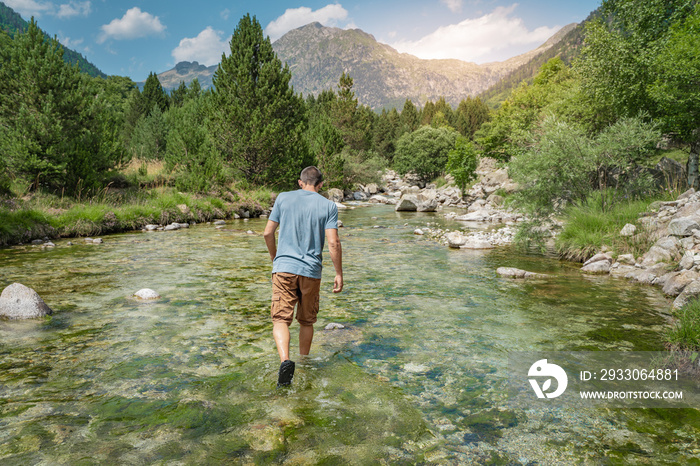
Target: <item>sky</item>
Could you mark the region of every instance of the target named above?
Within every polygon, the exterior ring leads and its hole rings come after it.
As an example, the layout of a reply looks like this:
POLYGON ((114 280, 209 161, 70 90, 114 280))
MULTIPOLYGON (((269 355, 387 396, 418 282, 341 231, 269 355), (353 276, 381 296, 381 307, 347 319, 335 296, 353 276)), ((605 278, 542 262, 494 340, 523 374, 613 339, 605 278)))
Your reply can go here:
POLYGON ((255 16, 273 42, 289 31, 315 21, 329 27, 358 28, 400 51, 426 59, 452 58, 478 63, 501 61, 538 47, 563 26, 583 20, 600 5, 600 0, 386 0, 329 1, 233 0, 149 0, 1 0, 27 19, 34 16, 41 28, 67 46, 81 53, 106 74, 127 76, 136 81, 144 81, 150 72, 165 72, 181 61, 194 61, 210 66, 220 62, 222 53, 228 53, 230 38, 240 19, 247 13, 255 16))

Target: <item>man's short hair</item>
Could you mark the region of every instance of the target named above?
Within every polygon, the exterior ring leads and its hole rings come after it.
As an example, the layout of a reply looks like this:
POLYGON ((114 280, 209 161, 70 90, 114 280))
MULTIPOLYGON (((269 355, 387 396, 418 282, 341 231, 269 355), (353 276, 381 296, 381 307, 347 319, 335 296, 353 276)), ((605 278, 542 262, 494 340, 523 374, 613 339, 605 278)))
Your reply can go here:
POLYGON ((323 180, 323 176, 321 172, 317 167, 313 166, 309 166, 302 170, 300 175, 300 179, 304 184, 311 185, 315 187, 319 185, 323 180))

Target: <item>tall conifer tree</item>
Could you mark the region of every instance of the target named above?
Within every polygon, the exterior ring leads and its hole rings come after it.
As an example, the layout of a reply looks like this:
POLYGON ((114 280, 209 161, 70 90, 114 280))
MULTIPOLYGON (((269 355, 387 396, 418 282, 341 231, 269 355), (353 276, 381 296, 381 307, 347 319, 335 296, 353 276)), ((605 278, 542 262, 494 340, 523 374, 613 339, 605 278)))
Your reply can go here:
POLYGON ((223 56, 221 63, 213 78, 215 89, 213 96, 212 135, 219 150, 242 174, 246 179, 256 184, 266 184, 282 187, 292 187, 303 166, 313 163, 304 136, 307 126, 303 99, 295 94, 293 88, 289 84, 291 73, 287 65, 283 66, 273 50, 269 37, 264 37, 262 27, 255 17, 246 14, 240 21, 231 38, 229 56, 223 56))

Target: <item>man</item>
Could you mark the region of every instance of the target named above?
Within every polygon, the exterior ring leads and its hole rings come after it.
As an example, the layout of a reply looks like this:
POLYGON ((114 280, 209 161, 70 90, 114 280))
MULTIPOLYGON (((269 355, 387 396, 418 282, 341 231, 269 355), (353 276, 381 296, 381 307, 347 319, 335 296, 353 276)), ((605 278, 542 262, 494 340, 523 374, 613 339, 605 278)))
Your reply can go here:
POLYGON ((281 361, 278 377, 278 387, 291 384, 296 364, 289 359, 290 326, 296 305, 297 309, 296 318, 300 325, 299 336, 299 351, 301 355, 309 355, 314 331, 313 327, 319 308, 319 295, 321 279, 324 238, 328 241, 330 254, 335 270, 333 293, 337 293, 343 290, 342 251, 337 228, 338 212, 336 204, 317 193, 323 185, 323 177, 317 167, 309 166, 302 171, 298 182, 301 190, 280 193, 275 202, 264 232, 264 239, 273 262, 272 279, 272 301, 271 312, 273 324, 273 335, 281 361), (278 246, 275 241, 275 231, 280 226, 278 246))

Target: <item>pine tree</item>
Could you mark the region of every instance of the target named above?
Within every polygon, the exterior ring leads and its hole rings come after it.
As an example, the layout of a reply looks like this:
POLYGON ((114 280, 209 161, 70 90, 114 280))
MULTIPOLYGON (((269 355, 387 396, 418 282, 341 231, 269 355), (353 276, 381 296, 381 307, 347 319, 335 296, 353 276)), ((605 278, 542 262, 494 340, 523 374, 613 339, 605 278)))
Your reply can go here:
POLYGON ((77 66, 67 65, 63 60, 63 49, 56 39, 47 40, 32 18, 26 32, 18 35, 7 50, 3 47, 5 56, 0 67, 0 144, 13 174, 33 182, 34 189, 44 185, 50 189, 64 189, 71 193, 99 186, 100 179, 109 168, 113 167, 120 155, 114 143, 115 131, 105 113, 103 100, 97 98, 89 77, 82 75, 77 66))
POLYGON ((285 187, 293 186, 302 168, 312 162, 304 136, 307 126, 304 102, 289 84, 291 73, 287 65, 283 66, 273 50, 269 37, 264 38, 262 27, 255 17, 246 14, 240 21, 231 38, 229 56, 223 56, 221 63, 214 76, 213 110, 211 132, 217 146, 225 157, 248 180, 254 183, 285 187))
POLYGON ((161 112, 165 112, 169 108, 168 96, 155 73, 151 72, 144 84, 144 88, 141 95, 143 100, 143 106, 146 110, 147 114, 151 112, 154 106, 158 106, 161 112))
POLYGON ((420 116, 418 111, 415 106, 410 99, 407 99, 401 112, 400 116, 401 124, 405 127, 402 129, 402 133, 415 131, 419 127, 420 123, 420 116))

